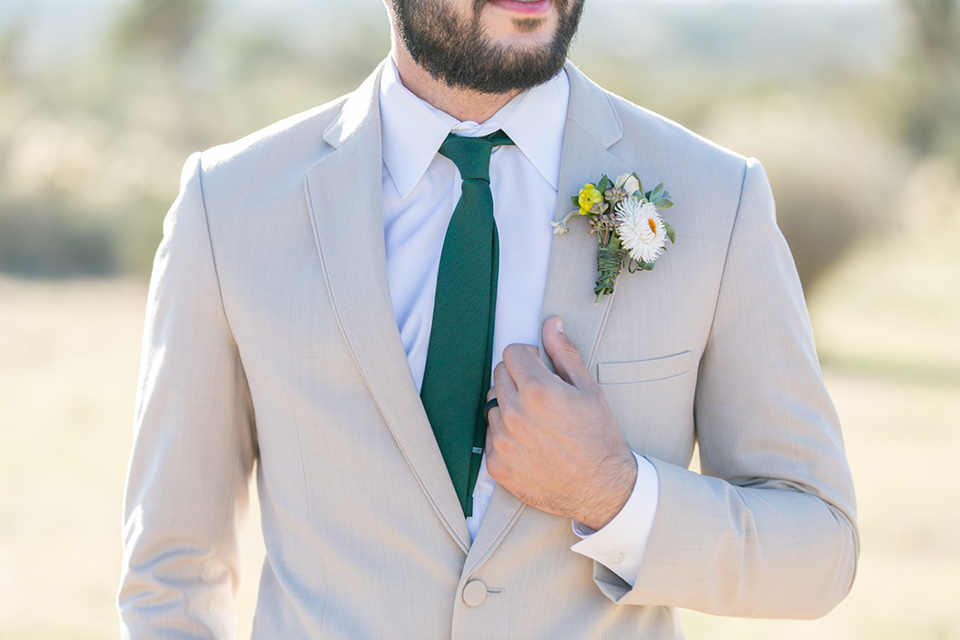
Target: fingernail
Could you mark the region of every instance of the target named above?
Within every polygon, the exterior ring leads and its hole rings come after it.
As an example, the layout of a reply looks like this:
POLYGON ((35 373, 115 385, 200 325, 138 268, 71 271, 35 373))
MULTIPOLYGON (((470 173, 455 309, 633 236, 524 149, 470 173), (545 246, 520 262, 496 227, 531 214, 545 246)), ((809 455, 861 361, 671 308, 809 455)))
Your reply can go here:
POLYGON ((555 325, 556 328, 559 333, 564 334, 563 325, 562 319, 558 317, 558 319, 555 325))

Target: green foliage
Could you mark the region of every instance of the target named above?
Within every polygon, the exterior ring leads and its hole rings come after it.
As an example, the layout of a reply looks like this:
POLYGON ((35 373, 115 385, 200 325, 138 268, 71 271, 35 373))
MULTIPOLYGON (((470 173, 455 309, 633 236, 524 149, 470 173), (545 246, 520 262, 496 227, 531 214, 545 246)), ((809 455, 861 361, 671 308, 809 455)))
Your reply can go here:
POLYGON ((903 88, 903 132, 905 140, 920 155, 943 155, 949 157, 960 167, 960 3, 956 0, 901 0, 912 19, 913 47, 906 61, 905 73, 907 80, 903 88))
POLYGON ((69 213, 59 204, 44 206, 36 204, 22 205, 7 203, 0 207, 0 271, 25 276, 40 277, 95 276, 113 275, 119 271, 116 231, 112 226, 86 216, 69 213))
POLYGON ((209 9, 209 0, 135 0, 125 6, 117 22, 114 32, 115 42, 121 52, 125 52, 150 49, 166 58, 171 59, 185 52, 198 32, 201 20, 209 9))
POLYGON ((676 243, 676 234, 674 230, 670 224, 663 220, 663 225, 667 236, 671 243, 674 244, 676 243))
POLYGON ((389 45, 385 18, 358 19, 313 49, 290 41, 289 31, 232 23, 227 11, 211 19, 212 0, 135 0, 121 4, 110 34, 97 48, 26 75, 17 68, 26 39, 22 28, 9 28, 0 41, 0 272, 49 277, 127 273, 148 276, 161 232, 162 217, 176 196, 181 163, 191 152, 229 141, 353 89, 383 56, 389 45))
POLYGON ((718 112, 714 120, 704 124, 704 134, 745 154, 761 159, 771 184, 777 207, 777 221, 791 249, 805 290, 810 292, 848 250, 869 235, 886 233, 897 229, 906 213, 900 188, 910 169, 908 154, 883 134, 865 126, 859 113, 845 115, 840 108, 812 105, 787 95, 751 104, 735 103, 718 112))

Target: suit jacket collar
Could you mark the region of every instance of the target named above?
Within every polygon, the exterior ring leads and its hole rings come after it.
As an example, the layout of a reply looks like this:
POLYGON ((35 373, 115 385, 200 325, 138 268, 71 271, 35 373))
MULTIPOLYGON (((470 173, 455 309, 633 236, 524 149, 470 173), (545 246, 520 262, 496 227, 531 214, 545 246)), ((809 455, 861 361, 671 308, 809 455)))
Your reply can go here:
MULTIPOLYGON (((381 192, 382 162, 378 92, 383 64, 346 100, 338 116, 323 133, 323 140, 332 148, 307 172, 305 188, 324 276, 344 336, 396 442, 434 510, 447 530, 468 556, 464 574, 487 558, 519 516, 525 506, 501 487, 495 492, 476 538, 471 546, 463 515, 414 383, 395 321, 387 281, 383 233, 381 192)), ((608 150, 622 137, 622 123, 608 95, 569 63, 565 66, 570 82, 570 102, 564 137, 556 220, 562 218, 571 208, 569 196, 576 194, 584 183, 596 180, 600 174, 619 175, 630 170, 608 150)), ((594 306, 592 292, 596 271, 596 239, 584 229, 553 239, 541 320, 557 313, 564 318, 565 329, 591 368, 601 329, 613 296, 607 296, 594 306)))
MULTIPOLYGON (((352 93, 347 97, 338 116, 325 130, 323 134, 323 140, 337 150, 345 143, 360 132, 372 128, 379 132, 380 118, 377 92, 380 82, 380 78, 385 62, 381 62, 371 75, 352 93)), ((376 157, 376 162, 379 166, 380 157, 376 157)))

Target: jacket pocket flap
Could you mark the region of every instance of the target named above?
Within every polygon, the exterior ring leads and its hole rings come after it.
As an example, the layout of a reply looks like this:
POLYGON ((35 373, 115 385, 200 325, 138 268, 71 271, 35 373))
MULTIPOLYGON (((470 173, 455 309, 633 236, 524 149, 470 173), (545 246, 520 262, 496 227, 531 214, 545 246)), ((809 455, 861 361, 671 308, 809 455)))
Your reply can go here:
POLYGON ((598 383, 603 384, 619 384, 654 381, 675 377, 685 373, 690 369, 691 351, 681 353, 660 358, 638 361, 598 363, 598 383))

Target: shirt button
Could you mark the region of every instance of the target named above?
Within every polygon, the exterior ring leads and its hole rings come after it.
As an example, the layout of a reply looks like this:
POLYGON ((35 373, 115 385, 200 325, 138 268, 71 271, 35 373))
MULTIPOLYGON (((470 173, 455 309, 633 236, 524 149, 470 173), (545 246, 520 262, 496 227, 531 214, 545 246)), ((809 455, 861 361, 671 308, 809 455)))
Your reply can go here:
POLYGON ((623 553, 616 553, 609 558, 610 563, 616 565, 620 564, 624 561, 625 557, 623 553))
POLYGON ((479 580, 470 580, 465 586, 462 593, 462 598, 465 604, 471 607, 476 607, 482 604, 485 600, 487 596, 487 589, 485 584, 479 580))

